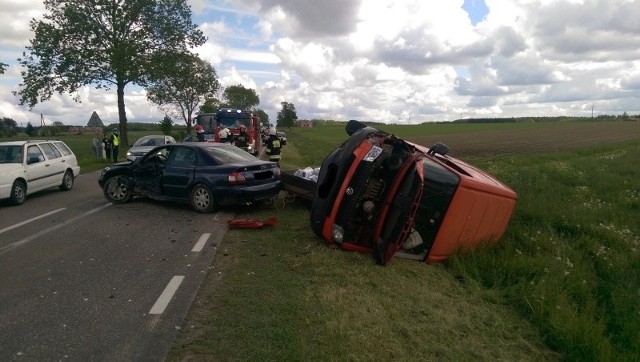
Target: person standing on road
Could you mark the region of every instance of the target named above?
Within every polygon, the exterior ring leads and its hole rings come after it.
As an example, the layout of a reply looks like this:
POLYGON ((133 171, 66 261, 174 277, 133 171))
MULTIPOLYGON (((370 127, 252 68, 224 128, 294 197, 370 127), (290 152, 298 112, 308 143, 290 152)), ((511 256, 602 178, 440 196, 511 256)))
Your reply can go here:
POLYGON ((116 160, 118 159, 119 147, 120 142, 117 131, 113 131, 111 137, 112 148, 113 162, 115 163, 119 162, 116 160))
POLYGON ((270 161, 278 163, 278 166, 281 158, 281 149, 280 138, 277 136, 275 127, 271 127, 269 130, 269 138, 265 141, 266 149, 266 153, 268 156, 270 161))
POLYGON ((103 143, 100 137, 100 136, 99 132, 96 132, 95 136, 92 142, 92 147, 94 151, 95 156, 98 158, 102 158, 103 156, 103 143))
POLYGON ((236 137, 235 144, 238 147, 246 150, 246 149, 248 145, 248 138, 246 130, 246 126, 242 125, 241 124, 238 136, 236 137))
POLYGON ((196 123, 195 128, 197 139, 198 142, 204 142, 205 140, 204 133, 204 129, 202 125, 196 123))
POLYGON ((219 135, 220 141, 221 143, 225 143, 229 141, 230 131, 229 129, 225 127, 219 131, 219 135))
POLYGON ((111 149, 112 147, 111 138, 106 135, 106 131, 105 134, 103 137, 102 141, 104 146, 105 152, 105 156, 107 160, 110 160, 111 158, 111 149))

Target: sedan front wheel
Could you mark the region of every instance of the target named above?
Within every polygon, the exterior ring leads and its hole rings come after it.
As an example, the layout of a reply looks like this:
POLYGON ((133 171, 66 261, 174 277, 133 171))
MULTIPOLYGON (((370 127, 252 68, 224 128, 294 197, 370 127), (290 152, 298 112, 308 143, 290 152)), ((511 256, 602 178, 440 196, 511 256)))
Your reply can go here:
POLYGON ((211 190, 207 185, 203 184, 199 184, 194 186, 190 193, 189 199, 190 203, 194 210, 200 213, 210 213, 216 209, 216 205, 213 194, 211 190))
POLYGON ((127 178, 124 176, 114 176, 109 179, 105 182, 104 189, 104 195, 107 200, 112 203, 116 204, 120 204, 128 202, 133 196, 132 192, 127 184, 127 178))

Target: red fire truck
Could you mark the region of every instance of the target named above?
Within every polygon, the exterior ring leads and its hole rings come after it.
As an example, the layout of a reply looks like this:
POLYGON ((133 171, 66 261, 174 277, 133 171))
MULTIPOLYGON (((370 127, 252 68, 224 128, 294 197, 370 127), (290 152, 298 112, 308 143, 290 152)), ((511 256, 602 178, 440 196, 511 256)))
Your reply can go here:
POLYGON ((250 111, 230 108, 221 108, 215 113, 206 113, 198 114, 193 123, 201 125, 204 129, 205 139, 210 142, 220 142, 219 131, 225 128, 229 129, 230 133, 230 142, 233 142, 239 133, 241 126, 245 126, 248 138, 247 147, 242 147, 248 152, 255 155, 259 154, 261 147, 261 134, 260 119, 250 111))

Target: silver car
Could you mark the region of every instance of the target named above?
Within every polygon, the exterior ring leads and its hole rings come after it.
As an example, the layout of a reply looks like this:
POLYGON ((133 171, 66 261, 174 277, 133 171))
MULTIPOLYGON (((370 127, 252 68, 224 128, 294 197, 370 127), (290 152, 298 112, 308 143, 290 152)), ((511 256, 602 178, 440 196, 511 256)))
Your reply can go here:
POLYGON ((168 144, 172 144, 177 143, 173 137, 165 135, 149 135, 141 138, 137 140, 131 148, 127 151, 126 158, 129 161, 134 161, 144 155, 149 151, 155 147, 168 144))

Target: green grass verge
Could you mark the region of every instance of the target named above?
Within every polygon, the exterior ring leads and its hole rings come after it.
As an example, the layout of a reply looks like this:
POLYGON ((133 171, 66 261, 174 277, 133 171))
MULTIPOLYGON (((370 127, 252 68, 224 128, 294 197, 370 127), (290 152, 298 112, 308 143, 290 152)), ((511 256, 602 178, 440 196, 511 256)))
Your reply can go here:
MULTIPOLYGON (((569 152, 473 160, 519 193, 518 207, 501 245, 456 257, 439 266, 395 258, 388 267, 377 267, 369 256, 331 249, 309 229, 308 204, 299 200, 251 211, 239 211, 241 217, 278 217, 281 223, 273 229, 229 231, 201 293, 169 356, 169 360, 211 359, 216 360, 543 360, 637 360, 640 355, 640 249, 640 170, 636 167, 640 154, 640 142, 612 146, 587 148, 569 152)), ((320 164, 322 157, 340 144, 345 137, 341 126, 311 130, 295 129, 287 132, 289 143, 284 149, 282 165, 286 169, 320 164)))
POLYGON ((496 291, 539 329, 549 345, 563 352, 569 360, 638 360, 640 353, 640 237, 640 169, 636 166, 640 155, 640 143, 629 143, 623 145, 591 148, 573 152, 532 157, 514 157, 491 163, 478 164, 509 184, 519 193, 518 207, 500 248, 478 250, 472 254, 451 259, 452 270, 464 278, 490 290, 496 291))

